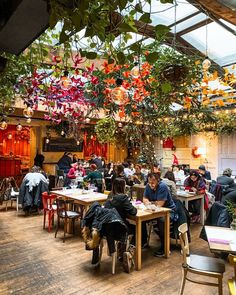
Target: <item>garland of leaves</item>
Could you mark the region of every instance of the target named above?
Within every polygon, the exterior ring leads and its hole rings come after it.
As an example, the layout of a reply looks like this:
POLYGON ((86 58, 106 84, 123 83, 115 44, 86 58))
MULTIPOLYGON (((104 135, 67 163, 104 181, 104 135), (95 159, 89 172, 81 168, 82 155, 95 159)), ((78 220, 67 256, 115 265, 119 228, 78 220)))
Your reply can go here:
POLYGON ((116 125, 114 119, 110 117, 105 117, 107 118, 104 118, 99 121, 98 122, 95 127, 95 131, 97 136, 97 138, 100 143, 104 143, 113 142, 115 138, 116 125))

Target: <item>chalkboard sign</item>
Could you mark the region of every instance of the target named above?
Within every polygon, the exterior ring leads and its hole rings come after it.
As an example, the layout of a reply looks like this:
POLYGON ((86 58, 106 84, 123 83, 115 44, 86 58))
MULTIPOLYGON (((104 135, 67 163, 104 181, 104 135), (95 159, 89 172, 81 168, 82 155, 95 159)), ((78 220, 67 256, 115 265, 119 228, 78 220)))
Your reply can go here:
POLYGON ((43 145, 43 151, 46 152, 62 152, 66 151, 77 152, 82 152, 83 150, 83 142, 81 142, 78 146, 76 140, 73 138, 65 138, 59 137, 57 138, 50 138, 50 139, 49 143, 46 143, 46 138, 44 138, 43 145))

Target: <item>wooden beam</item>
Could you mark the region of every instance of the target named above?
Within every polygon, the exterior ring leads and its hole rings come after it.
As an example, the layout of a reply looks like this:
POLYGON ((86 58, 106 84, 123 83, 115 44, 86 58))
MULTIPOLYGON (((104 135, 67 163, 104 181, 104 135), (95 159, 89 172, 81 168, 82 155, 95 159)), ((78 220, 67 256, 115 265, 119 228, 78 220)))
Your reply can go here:
POLYGON ((229 22, 234 25, 236 25, 236 11, 234 11, 221 3, 217 2, 219 1, 205 0, 186 0, 190 3, 196 6, 197 8, 201 8, 201 7, 205 10, 206 10, 218 18, 221 18, 229 22))
POLYGON ((191 18, 196 16, 197 15, 201 13, 201 11, 197 11, 179 20, 174 23, 173 23, 170 25, 169 26, 170 28, 183 22, 191 18))
POLYGON ((195 24, 186 28, 187 29, 183 29, 183 30, 178 32, 177 35, 180 36, 188 33, 199 28, 208 24, 212 22, 213 22, 213 20, 209 18, 207 19, 206 19, 195 24))

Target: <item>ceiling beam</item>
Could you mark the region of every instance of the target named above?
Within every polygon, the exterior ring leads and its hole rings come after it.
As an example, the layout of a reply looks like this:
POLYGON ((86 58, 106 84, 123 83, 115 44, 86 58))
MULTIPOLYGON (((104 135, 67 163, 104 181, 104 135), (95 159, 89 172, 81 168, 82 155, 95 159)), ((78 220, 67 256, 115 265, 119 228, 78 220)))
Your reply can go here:
POLYGON ((186 28, 187 29, 183 29, 183 30, 178 32, 177 35, 181 36, 182 35, 186 34, 201 27, 206 25, 212 22, 213 22, 213 20, 209 18, 206 19, 195 24, 186 28))
POLYGON ((236 25, 236 11, 234 11, 228 7, 217 1, 207 0, 186 0, 190 3, 194 5, 198 8, 202 8, 215 16, 215 17, 224 19, 234 25, 236 25))
POLYGON ((197 15, 201 13, 201 11, 197 11, 179 20, 174 23, 173 23, 170 25, 169 26, 170 28, 175 26, 176 25, 177 25, 191 18, 196 16, 197 15))

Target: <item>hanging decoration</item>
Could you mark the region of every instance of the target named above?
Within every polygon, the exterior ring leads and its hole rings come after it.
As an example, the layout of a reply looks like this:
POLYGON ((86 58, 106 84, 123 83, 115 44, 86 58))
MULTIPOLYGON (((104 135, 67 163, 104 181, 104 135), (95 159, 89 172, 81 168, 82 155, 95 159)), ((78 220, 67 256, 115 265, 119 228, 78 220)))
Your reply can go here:
POLYGON ((114 141, 116 128, 115 120, 114 119, 109 117, 110 118, 106 118, 99 120, 95 127, 95 130, 97 138, 100 143, 105 143, 114 141))

